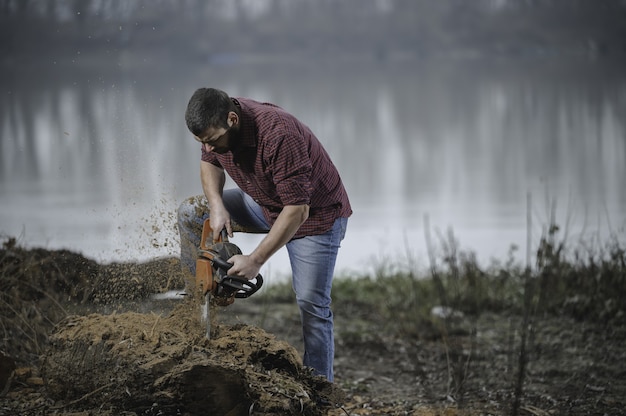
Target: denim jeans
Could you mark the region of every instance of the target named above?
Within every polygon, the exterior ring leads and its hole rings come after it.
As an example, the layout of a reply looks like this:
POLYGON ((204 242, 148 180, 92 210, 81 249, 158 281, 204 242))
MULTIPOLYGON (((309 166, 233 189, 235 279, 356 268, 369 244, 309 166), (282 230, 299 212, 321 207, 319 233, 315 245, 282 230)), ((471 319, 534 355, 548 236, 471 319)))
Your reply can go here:
MULTIPOLYGON (((331 229, 324 234, 293 239, 286 245, 292 270, 292 285, 300 312, 304 345, 304 353, 303 362, 305 366, 312 368, 315 374, 325 376, 329 381, 333 381, 334 341, 334 326, 331 305, 331 290, 335 264, 341 240, 345 237, 347 218, 338 218, 331 229)), ((195 276, 195 260, 200 242, 203 220, 210 216, 206 199, 202 196, 187 198, 180 206, 178 212, 178 224, 181 241, 181 264, 185 270, 195 276)), ((238 189, 224 190, 223 201, 233 220, 242 226, 261 231, 269 231, 269 225, 265 219, 259 206, 249 196, 238 189)))

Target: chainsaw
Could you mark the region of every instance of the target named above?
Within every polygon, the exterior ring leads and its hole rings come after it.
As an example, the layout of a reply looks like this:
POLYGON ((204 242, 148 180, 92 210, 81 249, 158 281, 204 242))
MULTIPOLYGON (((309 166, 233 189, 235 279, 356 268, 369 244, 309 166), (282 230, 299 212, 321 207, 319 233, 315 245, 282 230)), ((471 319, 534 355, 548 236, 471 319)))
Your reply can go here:
POLYGON ((205 219, 203 227, 198 256, 196 260, 196 287, 201 296, 201 321, 206 325, 206 338, 210 340, 210 310, 211 304, 222 306, 227 306, 233 303, 236 298, 246 298, 254 294, 262 287, 263 279, 260 274, 250 280, 245 278, 227 275, 228 270, 234 265, 226 261, 231 257, 242 253, 238 246, 228 241, 228 236, 225 228, 220 234, 219 238, 214 242, 213 237, 213 231, 210 225, 210 219, 205 219))

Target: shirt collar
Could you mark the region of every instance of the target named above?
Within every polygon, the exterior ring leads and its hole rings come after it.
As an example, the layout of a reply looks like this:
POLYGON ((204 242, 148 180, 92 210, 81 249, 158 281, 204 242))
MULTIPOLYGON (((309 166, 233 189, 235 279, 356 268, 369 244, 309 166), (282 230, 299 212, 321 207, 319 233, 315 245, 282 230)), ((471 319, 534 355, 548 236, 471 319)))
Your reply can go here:
POLYGON ((241 117, 240 118, 240 136, 239 147, 257 147, 257 141, 256 126, 252 117, 249 107, 244 103, 235 98, 232 98, 234 104, 240 108, 241 117))

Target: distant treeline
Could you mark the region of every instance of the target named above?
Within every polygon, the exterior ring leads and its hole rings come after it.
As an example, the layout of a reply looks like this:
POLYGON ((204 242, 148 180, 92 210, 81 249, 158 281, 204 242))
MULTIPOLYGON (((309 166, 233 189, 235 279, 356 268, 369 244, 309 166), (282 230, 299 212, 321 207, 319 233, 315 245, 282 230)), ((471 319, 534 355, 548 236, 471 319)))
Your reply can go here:
POLYGON ((397 55, 415 57, 442 54, 484 54, 513 55, 567 53, 588 53, 596 55, 626 55, 626 0, 227 0, 0 0, 0 59, 8 60, 54 54, 69 57, 81 54, 124 51, 148 53, 152 52, 190 59, 226 59, 234 54, 295 54, 311 57, 332 57, 367 54, 381 61, 397 55))

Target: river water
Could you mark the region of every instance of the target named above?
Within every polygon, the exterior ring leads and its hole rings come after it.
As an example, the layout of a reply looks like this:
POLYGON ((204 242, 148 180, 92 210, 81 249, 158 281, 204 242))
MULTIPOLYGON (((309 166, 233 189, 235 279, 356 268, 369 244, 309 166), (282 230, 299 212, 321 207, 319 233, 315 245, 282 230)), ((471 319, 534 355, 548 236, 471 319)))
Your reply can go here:
MULTIPOLYGON (((512 244, 517 245, 516 258, 525 262, 530 217, 532 251, 554 212, 562 236, 575 243, 579 238, 605 238, 612 232, 624 233, 626 214, 626 72, 616 64, 589 60, 566 61, 550 59, 541 61, 448 61, 258 64, 177 68, 174 64, 128 69, 121 66, 79 65, 56 68, 54 63, 24 70, 3 69, 0 84, 0 234, 17 237, 22 245, 73 249, 102 262, 140 260, 178 254, 178 240, 175 228, 175 208, 184 197, 200 193, 199 148, 185 128, 184 111, 188 98, 198 86, 215 86, 235 96, 245 96, 278 104, 298 116, 317 134, 339 168, 352 201, 354 213, 337 263, 338 274, 365 274, 388 263, 428 267, 426 235, 431 234, 431 247, 440 252, 440 240, 452 232, 461 250, 473 251, 484 265, 495 259, 504 261, 512 244)), ((290 271, 284 248, 261 271, 271 279, 281 279, 290 271)), ((233 240, 246 252, 252 249, 261 236, 236 235, 233 240)))

